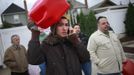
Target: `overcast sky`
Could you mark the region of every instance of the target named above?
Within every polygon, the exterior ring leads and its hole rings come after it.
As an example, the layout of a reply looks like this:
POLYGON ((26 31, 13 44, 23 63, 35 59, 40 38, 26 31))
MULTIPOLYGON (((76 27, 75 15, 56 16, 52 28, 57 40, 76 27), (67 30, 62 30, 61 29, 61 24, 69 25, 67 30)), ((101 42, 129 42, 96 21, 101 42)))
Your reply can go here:
MULTIPOLYGON (((27 0, 27 4, 29 9, 31 9, 32 5, 37 1, 35 0, 27 0)), ((84 3, 84 0, 75 0, 83 3, 84 3)))
MULTIPOLYGON (((24 3, 23 2, 24 0, 9 0, 7 1, 7 0, 0 0, 0 15, 11 3, 14 3, 21 7, 24 8, 24 3)), ((88 1, 88 5, 90 7, 94 6, 95 4, 98 4, 100 2, 104 0, 87 0, 88 1)), ((35 3, 36 0, 26 0, 27 1, 27 5, 29 10, 30 10, 33 5, 35 3)), ((122 4, 128 4, 129 0, 111 0, 114 1, 116 4, 120 4, 120 2, 122 2, 122 4)), ((76 0, 78 1, 84 3, 85 0, 76 0)), ((134 3, 134 0, 130 0, 132 2, 134 3)), ((0 23, 1 23, 1 20, 0 20, 0 23)), ((0 19, 1 19, 1 18, 0 19)))
MULTIPOLYGON (((8 0, 9 1, 5 0, 0 0, 0 15, 4 10, 5 9, 12 3, 14 3, 22 7, 23 9, 24 7, 23 1, 25 0, 8 0)), ((88 6, 90 7, 104 0, 87 0, 88 2, 88 6)), ((36 0, 26 0, 27 1, 28 9, 30 10, 33 5, 34 4, 36 0)), ((117 4, 121 4, 119 3, 122 1, 122 4, 128 4, 129 0, 115 0, 111 0, 113 1, 117 4)), ((85 0, 76 0, 83 3, 84 3, 85 0)), ((130 1, 134 2, 134 0, 130 0, 130 1)))

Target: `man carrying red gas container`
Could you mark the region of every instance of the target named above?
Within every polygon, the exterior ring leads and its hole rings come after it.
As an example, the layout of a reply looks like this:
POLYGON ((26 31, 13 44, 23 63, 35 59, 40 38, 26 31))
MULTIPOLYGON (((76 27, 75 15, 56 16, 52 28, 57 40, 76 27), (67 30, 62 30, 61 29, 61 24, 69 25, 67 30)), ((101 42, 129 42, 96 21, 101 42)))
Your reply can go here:
POLYGON ((84 45, 83 47, 83 45, 76 34, 70 33, 69 32, 69 25, 68 20, 66 17, 62 17, 62 15, 66 12, 69 7, 68 2, 67 4, 66 0, 57 0, 59 1, 53 0, 42 0, 38 2, 44 5, 38 5, 37 3, 35 4, 33 9, 30 14, 30 18, 35 22, 30 24, 34 24, 34 23, 38 26, 43 27, 41 28, 46 28, 50 26, 51 32, 44 40, 41 45, 39 41, 39 36, 40 32, 30 27, 31 33, 32 31, 32 36, 28 46, 28 60, 30 64, 34 64, 37 65, 46 62, 46 75, 82 75, 81 68, 81 63, 87 62, 86 61, 86 59, 89 58, 89 54, 84 45), (49 6, 44 6, 47 4, 49 6))

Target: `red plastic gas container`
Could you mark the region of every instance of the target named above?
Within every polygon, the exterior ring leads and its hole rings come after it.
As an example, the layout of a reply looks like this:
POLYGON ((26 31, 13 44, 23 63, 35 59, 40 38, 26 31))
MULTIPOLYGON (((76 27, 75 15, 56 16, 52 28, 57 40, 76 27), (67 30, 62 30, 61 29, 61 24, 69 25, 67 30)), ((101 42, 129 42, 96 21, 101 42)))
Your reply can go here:
POLYGON ((66 0, 37 0, 33 7, 29 13, 29 16, 37 25, 38 26, 42 28, 46 28, 52 25, 59 20, 61 16, 63 16, 65 12, 69 9, 70 5, 68 4, 66 0))
POLYGON ((126 63, 123 64, 123 75, 134 75, 134 62, 133 62, 129 59, 127 59, 126 63))

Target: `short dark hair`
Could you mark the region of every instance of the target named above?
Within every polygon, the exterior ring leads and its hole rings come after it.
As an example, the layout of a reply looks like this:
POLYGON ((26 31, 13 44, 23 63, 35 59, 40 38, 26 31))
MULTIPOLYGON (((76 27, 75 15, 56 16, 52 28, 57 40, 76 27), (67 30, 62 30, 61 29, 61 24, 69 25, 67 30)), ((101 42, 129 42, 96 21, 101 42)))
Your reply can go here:
POLYGON ((99 16, 97 20, 97 24, 101 18, 106 18, 107 20, 107 17, 103 16, 99 16))
POLYGON ((76 26, 80 26, 80 24, 79 23, 75 23, 73 26, 73 28, 76 26))

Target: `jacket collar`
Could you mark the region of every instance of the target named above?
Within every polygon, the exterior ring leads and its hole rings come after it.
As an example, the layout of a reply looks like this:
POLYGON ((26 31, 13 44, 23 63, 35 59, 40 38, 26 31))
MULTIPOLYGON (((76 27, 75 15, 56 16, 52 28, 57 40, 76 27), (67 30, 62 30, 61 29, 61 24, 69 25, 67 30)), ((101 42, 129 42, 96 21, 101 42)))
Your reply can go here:
MULTIPOLYGON (((101 31, 98 29, 97 31, 98 35, 100 35, 104 36, 109 37, 109 36, 105 34, 101 31)), ((109 32, 109 31, 108 30, 108 32, 109 32)))
POLYGON ((63 38, 60 38, 56 35, 49 34, 44 41, 46 43, 50 45, 54 45, 65 41, 67 39, 63 38))
POLYGON ((20 50, 20 48, 21 50, 20 45, 12 45, 12 47, 16 50, 20 50))

